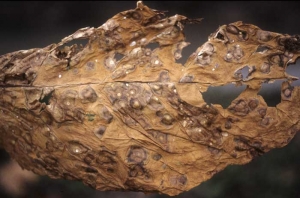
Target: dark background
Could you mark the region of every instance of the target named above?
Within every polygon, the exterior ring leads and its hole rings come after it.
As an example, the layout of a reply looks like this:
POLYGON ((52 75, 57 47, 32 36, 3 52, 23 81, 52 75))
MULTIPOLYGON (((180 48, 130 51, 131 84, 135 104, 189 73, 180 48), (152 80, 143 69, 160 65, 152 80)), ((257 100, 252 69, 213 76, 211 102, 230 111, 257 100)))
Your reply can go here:
MULTIPOLYGON (((119 12, 130 9, 135 8, 137 2, 133 1, 113 2, 33 2, 0 2, 0 54, 25 49, 44 47, 52 43, 56 43, 66 36, 70 35, 78 29, 84 27, 97 27, 119 12)), ((283 148, 274 150, 244 166, 229 166, 223 171, 217 174, 210 180, 187 192, 181 194, 177 197, 190 197, 213 198, 217 197, 230 198, 270 197, 275 198, 289 198, 300 197, 300 158, 298 152, 300 148, 300 135, 298 134, 289 145, 283 148)), ((186 33, 187 41, 193 43, 184 50, 184 60, 203 43, 207 40, 207 37, 221 25, 237 21, 242 21, 256 25, 262 29, 280 33, 295 34, 300 34, 300 3, 279 1, 257 2, 221 2, 217 1, 209 2, 201 1, 197 2, 191 1, 180 2, 174 1, 161 2, 157 1, 143 1, 147 6, 159 10, 168 10, 167 16, 179 14, 194 18, 204 18, 200 25, 190 25, 186 27, 186 33)), ((51 180, 46 177, 41 177, 40 182, 28 186, 28 193, 21 197, 45 197, 49 198, 80 197, 90 198, 103 197, 166 197, 168 196, 155 194, 147 195, 140 193, 114 192, 99 192, 89 188, 78 182, 59 180, 51 180)), ((261 93, 269 105, 275 106, 280 100, 280 83, 278 82, 270 86, 266 85, 261 93)), ((300 77, 299 61, 297 65, 290 66, 288 73, 300 77)), ((222 100, 232 94, 228 88, 219 91, 216 95, 223 96, 222 100)), ((0 197, 11 197, 1 189, 0 190, 0 197)), ((0 160, 4 161, 8 156, 2 151, 0 160)), ((217 90, 212 90, 211 95, 212 101, 214 95, 217 90)))

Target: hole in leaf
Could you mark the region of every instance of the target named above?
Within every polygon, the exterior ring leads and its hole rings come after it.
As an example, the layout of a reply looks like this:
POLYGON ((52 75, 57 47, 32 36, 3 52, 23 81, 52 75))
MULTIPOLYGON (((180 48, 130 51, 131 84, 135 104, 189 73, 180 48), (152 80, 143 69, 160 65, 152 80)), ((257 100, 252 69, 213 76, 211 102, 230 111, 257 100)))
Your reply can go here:
POLYGON ((124 56, 123 54, 117 53, 116 53, 114 57, 115 58, 117 62, 121 60, 124 56))
POLYGON ((259 53, 257 52, 263 53, 267 51, 268 49, 269 51, 269 47, 261 45, 259 47, 258 45, 256 52, 259 53))
POLYGON ((249 74, 249 68, 250 67, 246 66, 236 72, 235 75, 238 73, 241 74, 239 76, 243 79, 241 80, 246 80, 249 74))
POLYGON ((239 31, 239 33, 238 37, 243 40, 247 40, 248 38, 248 33, 245 31, 239 31))
POLYGON ((72 40, 66 43, 59 47, 62 48, 60 47, 64 48, 65 46, 69 46, 69 47, 76 44, 78 47, 82 47, 86 46, 89 40, 90 39, 76 39, 72 40))
POLYGON ((216 38, 221 40, 225 40, 225 39, 224 35, 219 32, 218 32, 216 36, 216 38))
POLYGON ((203 34, 203 29, 201 28, 202 26, 198 24, 189 24, 184 27, 184 33, 186 38, 186 42, 190 43, 190 44, 182 49, 182 53, 180 54, 183 56, 179 59, 175 61, 178 63, 182 63, 180 64, 184 65, 192 53, 195 52, 195 48, 196 49, 207 41, 207 39, 206 35, 203 34))
POLYGON ((262 87, 258 93, 258 95, 261 95, 264 99, 268 106, 273 107, 274 107, 281 102, 281 88, 282 82, 285 80, 275 80, 275 82, 271 83, 264 83, 263 82, 262 87))
POLYGON ((67 58, 68 59, 71 57, 69 56, 74 56, 76 54, 84 48, 88 42, 88 39, 76 39, 59 46, 56 50, 56 56, 61 59, 67 58))
POLYGON ((293 81, 291 85, 294 86, 300 86, 300 73, 299 66, 300 68, 300 63, 299 58, 295 64, 288 65, 288 67, 286 69, 286 73, 290 75, 294 76, 298 78, 298 80, 294 81, 293 81))
POLYGON ((256 70, 255 66, 244 66, 244 67, 238 70, 234 73, 234 75, 236 79, 245 81, 249 79, 247 78, 256 70))
POLYGON ((249 74, 249 68, 250 67, 246 66, 244 67, 240 70, 242 74, 243 78, 243 80, 246 80, 249 74))
MULTIPOLYGON (((274 107, 281 102, 281 88, 282 82, 286 81, 284 80, 275 80, 275 82, 271 83, 263 83, 262 86, 261 90, 257 93, 263 97, 268 106, 272 106, 274 107)), ((287 67, 286 69, 286 73, 287 73, 298 78, 300 78, 300 71, 299 69, 300 65, 300 61, 297 61, 296 64, 292 64, 287 67)), ((296 80, 291 83, 292 86, 300 86, 300 80, 296 80)))
POLYGON ((54 90, 52 91, 44 96, 44 97, 39 99, 40 104, 41 103, 45 103, 46 105, 50 105, 50 100, 53 94, 54 90))
POLYGON ((246 86, 247 85, 237 86, 233 84, 228 84, 226 85, 213 87, 211 86, 208 87, 207 91, 202 93, 202 94, 204 101, 208 104, 220 104, 223 108, 227 108, 235 98, 236 98, 245 90, 246 86))
POLYGON ((14 75, 5 75, 4 80, 3 80, 5 84, 10 85, 19 85, 28 84, 28 79, 27 81, 25 73, 20 73, 22 74, 14 75))
POLYGON ((159 46, 160 48, 159 43, 155 42, 154 43, 150 43, 145 46, 145 48, 149 48, 153 51, 155 49, 159 48, 159 46))

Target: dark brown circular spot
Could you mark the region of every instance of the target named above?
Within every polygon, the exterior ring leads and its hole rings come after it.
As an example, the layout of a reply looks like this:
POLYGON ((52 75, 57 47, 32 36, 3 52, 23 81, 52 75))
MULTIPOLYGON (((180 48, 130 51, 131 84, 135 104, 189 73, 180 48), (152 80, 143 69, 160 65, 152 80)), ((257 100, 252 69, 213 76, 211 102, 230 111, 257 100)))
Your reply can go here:
POLYGON ((270 118, 266 117, 262 119, 260 123, 260 125, 265 126, 269 125, 270 121, 270 118))
POLYGON ((80 122, 82 122, 84 120, 85 116, 85 111, 84 113, 83 109, 79 108, 76 108, 72 111, 74 112, 70 112, 70 116, 74 118, 76 120, 80 122))
POLYGON ((241 49, 240 45, 235 45, 233 49, 233 55, 237 60, 241 59, 244 55, 244 51, 241 49))
POLYGON ((225 123, 225 129, 231 129, 231 123, 228 119, 225 123))
POLYGON ((170 77, 169 76, 168 71, 162 71, 159 76, 159 81, 162 82, 169 82, 170 81, 170 77))
POLYGON ((95 157, 91 154, 87 154, 84 158, 84 162, 87 164, 90 164, 94 161, 95 157))
POLYGON ((287 88, 282 91, 283 95, 287 98, 291 97, 293 89, 293 86, 292 88, 291 86, 287 88))
POLYGON ((213 44, 209 43, 205 43, 202 48, 202 51, 205 52, 210 55, 214 52, 214 48, 213 44))
POLYGON ((228 62, 231 62, 233 58, 232 52, 230 51, 229 50, 225 56, 224 55, 224 60, 228 62))
POLYGON ((197 59, 197 63, 199 63, 201 65, 209 65, 211 61, 211 59, 210 55, 206 52, 201 52, 203 53, 198 54, 197 59))
POLYGON ((142 106, 139 100, 135 98, 132 98, 130 101, 130 106, 134 109, 138 110, 142 109, 142 106))
POLYGON ((136 165, 131 168, 130 169, 129 176, 131 177, 135 177, 142 176, 146 173, 145 172, 144 168, 140 165, 136 165))
POLYGON ((145 49, 144 55, 145 54, 147 56, 151 56, 152 52, 151 49, 147 49, 149 48, 145 49))
POLYGON ((266 114, 267 109, 263 108, 262 108, 258 110, 259 115, 263 118, 266 114))
POLYGON ((116 163, 115 159, 114 161, 114 156, 110 153, 106 151, 100 151, 98 156, 96 160, 97 163, 101 165, 112 165, 116 163))
POLYGON ((163 90, 163 86, 161 84, 157 83, 152 83, 150 84, 149 84, 152 90, 155 94, 162 95, 163 90))
POLYGON ((192 75, 185 75, 187 76, 183 76, 180 80, 179 82, 182 83, 186 83, 193 82, 194 76, 192 75))
POLYGON ((68 144, 68 151, 72 154, 78 155, 79 154, 86 153, 88 150, 89 149, 80 143, 76 141, 70 141, 68 144))
POLYGON ((248 106, 249 106, 251 110, 253 110, 258 106, 259 102, 257 99, 252 99, 248 102, 248 106))
POLYGON ((240 70, 238 70, 238 71, 234 73, 234 78, 238 80, 242 80, 243 78, 243 76, 240 70))
POLYGON ((241 139, 235 138, 234 140, 236 143, 235 150, 238 151, 244 151, 249 149, 249 146, 243 141, 241 139))
POLYGON ((96 101, 98 97, 95 91, 89 86, 87 86, 87 87, 83 89, 80 93, 81 99, 82 99, 81 102, 84 103, 92 103, 96 101))
POLYGON ((167 138, 167 134, 159 132, 156 137, 157 140, 162 144, 166 144, 168 142, 167 138))
POLYGON ((98 127, 94 132, 94 133, 98 138, 102 138, 103 135, 106 130, 106 127, 101 125, 101 126, 98 127))
POLYGON ((116 68, 116 64, 114 59, 113 58, 108 56, 108 58, 107 56, 104 60, 104 67, 108 70, 112 71, 116 68))
POLYGON ((127 17, 130 18, 131 18, 138 21, 142 19, 142 18, 141 14, 137 11, 131 11, 127 13, 127 17))
POLYGON ((152 160, 153 159, 156 161, 160 160, 162 157, 160 154, 156 153, 152 156, 152 160))
POLYGON ((236 26, 232 25, 227 25, 226 28, 227 32, 228 32, 235 35, 239 34, 239 30, 236 26))
POLYGON ((130 148, 129 152, 127 158, 128 156, 128 161, 133 163, 137 164, 141 163, 147 159, 147 154, 146 150, 141 147, 134 147, 134 146, 130 148))
POLYGON ((101 109, 100 107, 100 113, 99 111, 100 117, 100 118, 104 119, 107 124, 111 123, 113 119, 113 116, 105 106, 104 105, 101 109))
POLYGON ((166 114, 164 115, 163 116, 163 117, 161 121, 163 124, 168 125, 172 125, 172 124, 174 120, 171 115, 167 114, 166 114))
POLYGON ((271 33, 267 31, 259 30, 257 32, 257 38, 261 41, 266 42, 271 40, 272 38, 271 33))
POLYGON ((177 186, 181 187, 185 185, 186 185, 187 181, 187 177, 184 175, 174 175, 176 176, 171 176, 169 179, 171 185, 173 186, 177 186))
POLYGON ((269 73, 270 71, 270 64, 265 62, 265 64, 264 62, 260 68, 260 71, 263 73, 269 73))
POLYGON ((96 63, 90 61, 86 63, 86 69, 89 70, 94 70, 95 64, 96 63))
POLYGON ((148 102, 148 107, 152 109, 153 110, 159 110, 163 109, 163 105, 162 104, 156 96, 154 96, 150 98, 148 102))
POLYGON ((237 115, 244 116, 248 114, 249 112, 249 108, 246 102, 244 102, 246 101, 241 99, 239 100, 233 101, 232 104, 228 107, 229 111, 230 111, 235 114, 237 115))
POLYGON ((220 151, 220 150, 209 146, 207 147, 210 153, 214 155, 217 155, 220 151))
POLYGON ((187 177, 185 175, 181 175, 178 179, 178 183, 181 185, 185 185, 187 182, 187 177))
POLYGON ((62 95, 62 102, 65 107, 73 107, 75 103, 75 101, 78 96, 78 95, 77 91, 73 90, 69 90, 65 91, 62 95))
POLYGON ((155 139, 160 143, 163 144, 167 144, 168 140, 168 135, 159 131, 153 130, 147 130, 148 133, 155 139))

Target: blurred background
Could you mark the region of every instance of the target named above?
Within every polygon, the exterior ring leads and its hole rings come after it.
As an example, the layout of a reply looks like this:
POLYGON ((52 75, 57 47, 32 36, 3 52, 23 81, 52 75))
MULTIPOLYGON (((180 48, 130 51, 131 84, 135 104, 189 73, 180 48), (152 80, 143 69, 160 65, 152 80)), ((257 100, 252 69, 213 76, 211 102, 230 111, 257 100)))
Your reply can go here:
MULTIPOLYGON (((18 2, 0 1, 0 55, 10 52, 19 50, 44 47, 52 43, 57 43, 63 38, 84 27, 97 27, 119 12, 130 9, 135 8, 137 2, 133 1, 70 2, 18 2)), ((189 191, 175 197, 189 197, 214 198, 220 197, 227 198, 263 198, 289 198, 300 197, 300 158, 298 152, 300 148, 300 133, 286 147, 274 150, 254 160, 249 164, 241 166, 230 166, 207 181, 189 191)), ((200 25, 187 25, 185 29, 187 41, 192 43, 184 49, 182 63, 202 44, 206 41, 209 34, 215 31, 221 25, 237 21, 242 21, 256 25, 262 29, 280 33, 295 34, 300 34, 300 3, 296 2, 273 1, 261 2, 242 2, 168 1, 143 1, 146 5, 154 9, 168 11, 167 16, 178 14, 184 15, 190 18, 204 18, 200 25)), ((62 180, 52 180, 45 176, 40 177, 26 171, 22 171, 15 162, 11 160, 5 150, 0 150, 0 198, 22 198, 26 197, 39 198, 65 198, 69 197, 76 198, 125 197, 156 198, 169 197, 164 195, 129 192, 99 192, 88 187, 79 182, 62 180)), ((226 106, 245 88, 230 86, 215 88, 210 88, 205 94, 206 101, 221 104, 221 100, 215 100, 220 97, 224 103, 222 105, 226 106)), ((274 106, 280 102, 280 92, 281 80, 274 83, 264 85, 260 93, 270 106, 274 106)), ((300 77, 299 62, 289 67, 287 72, 292 75, 300 77)), ((299 81, 295 81, 293 85, 300 85, 299 81)))

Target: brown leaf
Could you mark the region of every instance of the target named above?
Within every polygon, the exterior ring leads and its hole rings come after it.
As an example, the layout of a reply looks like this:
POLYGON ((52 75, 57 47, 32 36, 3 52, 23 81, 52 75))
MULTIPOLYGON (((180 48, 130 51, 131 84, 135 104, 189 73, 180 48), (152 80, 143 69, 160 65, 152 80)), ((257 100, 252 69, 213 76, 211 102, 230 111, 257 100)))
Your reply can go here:
POLYGON ((190 43, 185 42, 183 31, 184 25, 188 23, 198 23, 200 19, 193 20, 181 15, 165 17, 164 12, 153 10, 139 2, 137 8, 119 13, 97 28, 83 28, 59 42, 40 49, 21 50, 0 56, 0 143, 22 167, 41 175, 80 181, 99 190, 127 190, 149 192, 159 192, 171 195, 175 195, 192 188, 211 177, 231 164, 244 164, 272 149, 285 146, 300 128, 300 88, 291 84, 296 78, 285 73, 285 68, 299 57, 299 37, 265 31, 253 25, 244 23, 240 21, 219 27, 215 32, 210 35, 208 40, 192 54, 184 65, 176 62, 181 56, 181 50, 190 43), (219 86, 232 83, 248 86, 225 110, 219 105, 208 105, 203 99, 201 93, 205 92, 208 86, 219 86), (269 107, 258 93, 263 83, 270 79, 286 79, 282 84, 281 103, 274 107, 269 107), (79 39, 88 39, 87 46, 81 47, 76 45, 68 46, 68 42, 79 39), (150 43, 158 43, 158 47, 154 49, 150 48, 150 43), (241 70, 248 69, 248 75, 244 77, 241 70))

